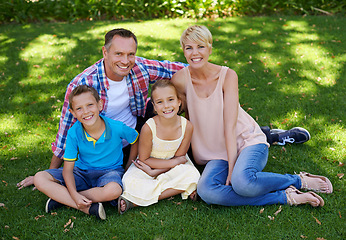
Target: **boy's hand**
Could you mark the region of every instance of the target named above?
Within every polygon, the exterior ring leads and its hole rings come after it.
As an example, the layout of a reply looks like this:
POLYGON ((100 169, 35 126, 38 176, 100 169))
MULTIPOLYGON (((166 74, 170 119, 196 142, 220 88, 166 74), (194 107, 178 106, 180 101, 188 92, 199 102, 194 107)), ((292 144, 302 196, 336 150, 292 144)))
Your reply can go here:
POLYGON ((92 204, 92 201, 87 198, 84 196, 78 193, 76 195, 72 196, 72 197, 76 204, 78 209, 82 209, 88 207, 92 204))
MULTIPOLYGON (((19 190, 26 187, 34 184, 34 176, 29 176, 27 177, 23 180, 18 183, 17 182, 17 186, 19 190)), ((32 190, 34 190, 37 188, 35 187, 34 186, 32 190)))

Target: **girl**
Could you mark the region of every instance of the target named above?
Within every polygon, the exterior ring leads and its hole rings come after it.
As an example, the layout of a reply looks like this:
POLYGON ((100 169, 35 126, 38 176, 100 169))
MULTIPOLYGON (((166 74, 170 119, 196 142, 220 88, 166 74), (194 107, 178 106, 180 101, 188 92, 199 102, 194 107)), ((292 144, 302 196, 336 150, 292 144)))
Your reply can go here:
POLYGON ((197 189, 198 195, 209 204, 216 204, 228 206, 250 205, 285 204, 295 205, 307 203, 315 207, 324 205, 323 199, 314 192, 303 193, 296 189, 312 190, 324 193, 332 193, 332 185, 326 177, 313 175, 303 172, 298 175, 285 174, 285 175, 267 172, 262 172, 267 162, 269 145, 264 134, 253 118, 240 107, 238 96, 238 78, 236 73, 231 69, 208 62, 209 56, 212 51, 212 35, 205 26, 191 26, 182 33, 180 43, 189 66, 177 72, 171 80, 175 85, 180 93, 186 97, 188 116, 195 129, 191 140, 191 144, 194 158, 197 164, 206 165, 198 184, 197 189))
POLYGON ((155 203, 159 200, 164 199, 179 194, 185 199, 190 195, 190 198, 194 200, 197 196, 195 191, 200 175, 187 155, 193 130, 192 124, 183 117, 178 115, 179 109, 182 103, 178 96, 177 91, 173 84, 168 80, 158 80, 152 87, 152 92, 151 99, 157 115, 149 119, 143 127, 140 134, 139 145, 139 157, 129 168, 126 172, 123 177, 124 192, 118 200, 118 210, 121 215, 133 206, 147 206, 155 203))

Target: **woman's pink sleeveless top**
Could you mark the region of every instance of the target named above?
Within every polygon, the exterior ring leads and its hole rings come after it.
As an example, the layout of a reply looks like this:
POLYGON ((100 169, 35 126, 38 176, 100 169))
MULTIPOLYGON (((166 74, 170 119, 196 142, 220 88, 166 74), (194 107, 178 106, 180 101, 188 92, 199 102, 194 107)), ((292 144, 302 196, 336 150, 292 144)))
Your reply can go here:
MULTIPOLYGON (((188 67, 183 69, 186 82, 186 96, 189 118, 194 127, 191 143, 195 161, 199 164, 206 164, 208 160, 222 159, 228 161, 225 141, 223 115, 224 102, 223 101, 223 84, 228 68, 223 66, 219 74, 217 85, 213 93, 208 98, 200 98, 196 93, 191 80, 191 76, 188 67)), ((236 128, 236 133, 237 149, 238 155, 247 146, 263 143, 269 145, 266 140, 266 136, 252 117, 242 109, 239 104, 238 117, 236 128)))

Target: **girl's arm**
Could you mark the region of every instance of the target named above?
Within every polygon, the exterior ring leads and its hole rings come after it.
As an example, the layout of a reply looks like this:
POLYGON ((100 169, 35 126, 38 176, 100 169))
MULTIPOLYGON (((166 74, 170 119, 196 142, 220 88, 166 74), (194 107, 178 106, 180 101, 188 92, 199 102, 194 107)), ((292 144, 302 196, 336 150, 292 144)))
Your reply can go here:
POLYGON ((233 170, 237 157, 237 153, 236 130, 236 125, 238 117, 239 100, 238 91, 238 77, 234 70, 228 69, 224 83, 223 87, 224 107, 224 119, 225 137, 229 167, 228 178, 227 176, 226 185, 231 185, 231 178, 233 170))
POLYGON ((74 174, 73 176, 74 161, 64 161, 63 173, 63 177, 67 188, 72 198, 75 202, 77 206, 78 209, 84 208, 90 206, 92 202, 92 201, 77 192, 76 188, 74 174))

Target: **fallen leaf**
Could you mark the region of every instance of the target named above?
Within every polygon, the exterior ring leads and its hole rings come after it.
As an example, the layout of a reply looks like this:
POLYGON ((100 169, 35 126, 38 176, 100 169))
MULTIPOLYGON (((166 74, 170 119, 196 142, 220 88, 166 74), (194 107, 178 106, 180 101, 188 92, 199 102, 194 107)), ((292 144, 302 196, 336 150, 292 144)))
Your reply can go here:
POLYGON ((264 211, 264 208, 262 208, 259 212, 261 215, 264 211))
POLYGON ((0 203, 0 207, 4 207, 6 205, 4 203, 0 203))
POLYGON ((330 150, 335 151, 335 148, 331 148, 333 147, 329 148, 330 150))
POLYGON ((284 147, 282 147, 282 149, 285 153, 286 152, 286 148, 284 147))
POLYGON ((280 205, 279 209, 273 214, 276 216, 278 216, 276 215, 282 211, 282 206, 280 205))
POLYGON ((19 240, 19 238, 14 236, 11 238, 18 240, 19 240))
POLYGON ((339 217, 342 218, 340 211, 339 212, 339 217))
POLYGON ((302 238, 307 238, 307 236, 301 235, 299 236, 302 238))
POLYGON ((256 90, 256 88, 252 88, 249 90, 254 91, 256 90))
POLYGON ((65 229, 68 225, 70 225, 72 221, 70 218, 68 221, 64 226, 65 229))
POLYGON ((38 68, 40 68, 40 65, 33 65, 33 67, 38 68))
POLYGON ((140 214, 145 215, 143 216, 147 216, 147 214, 141 211, 140 210, 140 214))
POLYGON ((313 217, 320 226, 321 224, 321 223, 317 218, 313 216, 313 217))
POLYGON ((51 215, 57 215, 57 212, 51 212, 51 215))
POLYGON ((9 184, 5 181, 3 179, 2 182, 5 183, 5 187, 9 184))
POLYGON ((64 231, 65 233, 69 231, 69 229, 65 228, 64 231))
POLYGON ((194 211, 195 210, 196 212, 197 208, 198 207, 192 207, 194 211))
POLYGON ((276 217, 272 217, 268 215, 268 218, 273 221, 275 218, 276 217))
POLYGON ((316 238, 316 240, 325 240, 327 239, 321 238, 316 238))
POLYGON ((74 224, 74 222, 72 222, 70 226, 70 228, 73 228, 74 224))
POLYGON ((341 162, 340 161, 338 166, 340 167, 344 166, 344 163, 341 162))
POLYGON ((3 226, 6 228, 4 229, 8 229, 11 228, 7 225, 3 226))
POLYGON ((341 173, 337 174, 337 175, 339 179, 343 178, 344 174, 345 173, 341 173))
POLYGON ((35 217, 35 220, 37 220, 42 217, 44 217, 44 215, 39 215, 35 217))
POLYGON ((273 83, 271 82, 266 83, 269 85, 270 85, 273 83))
POLYGON ((175 203, 177 205, 181 205, 181 202, 172 202, 175 203))
POLYGON ((17 157, 13 157, 9 160, 17 160, 19 158, 17 157))

